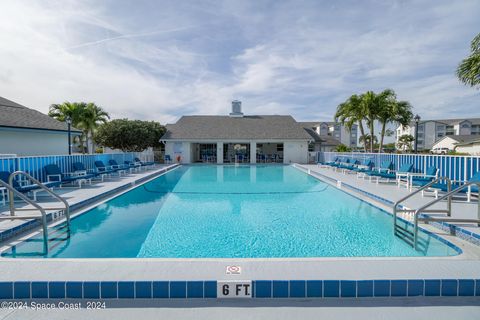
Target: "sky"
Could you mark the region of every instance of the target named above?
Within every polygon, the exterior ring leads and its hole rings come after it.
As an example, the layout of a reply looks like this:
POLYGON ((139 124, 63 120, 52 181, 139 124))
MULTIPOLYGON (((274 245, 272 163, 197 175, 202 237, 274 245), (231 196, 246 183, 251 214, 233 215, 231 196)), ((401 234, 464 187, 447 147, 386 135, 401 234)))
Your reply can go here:
POLYGON ((469 52, 470 41, 480 30, 480 1, 452 1, 448 0, 402 1, 375 0, 367 1, 261 1, 220 1, 96 0, 92 1, 6 0, 0 2, 0 96, 46 113, 50 104, 71 101, 94 102, 108 111, 112 117, 174 122, 182 115, 197 114, 227 114, 230 110, 230 100, 241 100, 245 114, 290 114, 300 121, 332 120, 337 105, 353 94, 390 88, 395 90, 399 100, 408 100, 423 119, 434 118, 480 117, 480 91, 460 84, 455 75, 456 66, 469 52))

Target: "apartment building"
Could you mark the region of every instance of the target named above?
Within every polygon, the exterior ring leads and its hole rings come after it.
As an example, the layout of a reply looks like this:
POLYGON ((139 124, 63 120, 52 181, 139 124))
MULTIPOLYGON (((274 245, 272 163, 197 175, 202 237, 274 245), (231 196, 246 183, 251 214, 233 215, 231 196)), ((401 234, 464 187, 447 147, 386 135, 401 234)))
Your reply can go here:
POLYGON ((339 123, 333 122, 301 122, 305 127, 309 127, 314 131, 321 137, 330 137, 334 139, 339 141, 340 143, 350 147, 356 147, 358 140, 358 131, 357 124, 353 125, 351 130, 349 130, 343 125, 339 123))
MULTIPOLYGON (((417 145, 419 150, 431 149, 436 142, 446 136, 459 136, 480 135, 480 118, 472 118, 468 119, 452 119, 428 120, 420 121, 418 125, 418 136, 417 145)), ((399 137, 406 134, 415 137, 415 123, 413 122, 407 126, 399 126, 396 130, 396 142, 398 142, 399 137)))

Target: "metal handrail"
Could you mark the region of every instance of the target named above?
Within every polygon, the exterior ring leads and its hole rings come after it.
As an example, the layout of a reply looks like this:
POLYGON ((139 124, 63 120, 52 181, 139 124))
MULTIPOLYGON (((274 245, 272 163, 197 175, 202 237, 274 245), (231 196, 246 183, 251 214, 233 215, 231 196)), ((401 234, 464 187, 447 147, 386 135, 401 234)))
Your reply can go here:
MULTIPOLYGON (((394 227, 396 227, 397 223, 397 213, 400 212, 411 212, 415 210, 398 210, 398 206, 403 202, 408 199, 430 187, 434 184, 440 181, 446 181, 447 183, 447 187, 448 193, 451 189, 451 180, 447 177, 438 177, 427 184, 421 187, 413 192, 410 193, 404 197, 398 200, 394 204, 393 210, 394 216, 394 227)), ((451 197, 449 197, 447 201, 447 209, 445 210, 447 214, 447 216, 451 216, 451 197)), ((441 211, 439 212, 443 212, 445 211, 441 211)))
MULTIPOLYGON (((398 235, 398 228, 400 228, 397 223, 397 217, 399 212, 414 212, 414 228, 412 245, 417 251, 418 226, 418 210, 408 209, 398 209, 401 203, 410 198, 430 187, 440 181, 447 181, 447 194, 450 194, 452 181, 447 177, 439 177, 434 179, 425 185, 410 193, 404 197, 395 202, 393 207, 393 211, 394 235, 398 235)), ((446 210, 433 210, 430 212, 436 212, 445 213, 449 216, 451 216, 452 196, 441 197, 443 199, 447 198, 447 206, 446 210)))
MULTIPOLYGON (((18 191, 13 187, 2 180, 0 180, 0 185, 6 188, 9 192, 9 199, 10 203, 14 203, 14 195, 16 195, 27 203, 31 205, 35 208, 40 211, 41 215, 41 219, 43 232, 43 246, 45 254, 49 253, 48 252, 48 238, 47 219, 46 210, 37 203, 18 191)), ((11 216, 7 217, 2 217, 1 220, 12 219, 20 219, 24 220, 26 219, 39 218, 34 216, 16 216, 11 214, 11 216)))
POLYGON ((466 223, 471 222, 477 223, 480 228, 480 199, 477 207, 477 219, 442 219, 426 217, 427 218, 419 218, 420 212, 428 212, 425 209, 447 198, 451 201, 451 197, 455 194, 472 185, 476 185, 480 188, 480 181, 468 181, 454 190, 450 190, 444 195, 432 201, 417 209, 414 214, 414 246, 416 250, 418 234, 418 221, 446 221, 466 223))
POLYGON ((63 208, 45 208, 51 210, 59 209, 63 209, 65 217, 66 217, 67 227, 70 228, 70 208, 68 202, 57 194, 47 187, 41 182, 26 172, 22 171, 14 171, 9 177, 9 183, 12 188, 10 188, 10 214, 13 216, 15 212, 14 203, 13 199, 14 199, 12 190, 13 189, 13 180, 16 176, 21 175, 25 176, 32 182, 37 185, 43 190, 45 191, 53 197, 63 203, 66 206, 63 208))

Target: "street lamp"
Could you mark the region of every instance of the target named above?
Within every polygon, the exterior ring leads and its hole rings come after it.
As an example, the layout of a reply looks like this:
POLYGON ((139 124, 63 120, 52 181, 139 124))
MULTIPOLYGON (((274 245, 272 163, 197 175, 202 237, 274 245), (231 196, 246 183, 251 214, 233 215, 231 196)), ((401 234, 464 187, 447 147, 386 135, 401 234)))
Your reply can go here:
POLYGON ((414 149, 414 153, 417 154, 418 150, 418 127, 420 119, 421 119, 419 115, 418 114, 414 116, 415 126, 415 138, 414 149))
POLYGON ((70 116, 67 116, 65 120, 66 120, 68 133, 68 153, 70 156, 72 151, 71 138, 71 128, 72 120, 70 116))

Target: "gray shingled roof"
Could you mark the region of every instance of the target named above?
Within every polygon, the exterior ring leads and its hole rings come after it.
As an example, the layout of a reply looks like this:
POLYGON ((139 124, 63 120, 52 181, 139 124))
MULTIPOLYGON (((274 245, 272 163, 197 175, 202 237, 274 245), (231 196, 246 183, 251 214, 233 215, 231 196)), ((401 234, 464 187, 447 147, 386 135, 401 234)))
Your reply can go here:
POLYGON ((459 143, 466 143, 480 139, 480 136, 478 135, 447 135, 443 137, 446 138, 450 138, 458 142, 459 143))
MULTIPOLYGON (((36 110, 28 108, 19 104, 4 98, 0 96, 0 127, 9 127, 33 129, 60 131, 67 131, 67 124, 56 120, 36 110)), ((72 132, 81 132, 78 129, 72 128, 72 132)))
POLYGON ((182 116, 177 123, 171 125, 167 125, 167 131, 161 140, 209 140, 213 139, 218 140, 260 140, 264 139, 295 140, 312 140, 312 137, 297 123, 293 117, 282 115, 256 115, 252 116, 237 117, 223 116, 182 116))

